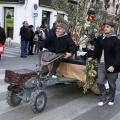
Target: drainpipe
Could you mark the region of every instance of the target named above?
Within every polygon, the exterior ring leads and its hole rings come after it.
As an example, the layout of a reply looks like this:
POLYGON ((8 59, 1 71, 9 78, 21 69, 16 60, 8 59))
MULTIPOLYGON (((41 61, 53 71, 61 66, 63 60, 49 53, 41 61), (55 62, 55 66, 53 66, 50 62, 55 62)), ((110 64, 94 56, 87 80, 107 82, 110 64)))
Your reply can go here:
POLYGON ((24 20, 26 20, 26 9, 28 4, 28 0, 26 0, 25 5, 25 13, 24 20))

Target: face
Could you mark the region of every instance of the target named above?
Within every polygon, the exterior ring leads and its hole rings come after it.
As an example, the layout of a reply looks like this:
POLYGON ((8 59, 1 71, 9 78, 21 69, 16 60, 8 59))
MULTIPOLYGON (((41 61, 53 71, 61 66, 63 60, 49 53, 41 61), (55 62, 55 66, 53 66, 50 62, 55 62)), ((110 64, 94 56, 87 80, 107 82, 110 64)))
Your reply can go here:
POLYGON ((89 45, 88 43, 87 48, 89 51, 92 47, 92 45, 90 44, 89 45))
POLYGON ((114 31, 114 28, 109 25, 106 24, 104 27, 104 33, 107 34, 108 34, 114 31))
POLYGON ((45 23, 45 27, 48 28, 48 25, 46 24, 45 23))
POLYGON ((36 31, 39 31, 40 29, 39 25, 37 28, 36 26, 36 31))
POLYGON ((59 36, 64 34, 65 33, 65 29, 61 27, 58 26, 56 31, 59 36))
POLYGON ((28 22, 26 20, 24 23, 25 28, 26 27, 28 26, 28 22))

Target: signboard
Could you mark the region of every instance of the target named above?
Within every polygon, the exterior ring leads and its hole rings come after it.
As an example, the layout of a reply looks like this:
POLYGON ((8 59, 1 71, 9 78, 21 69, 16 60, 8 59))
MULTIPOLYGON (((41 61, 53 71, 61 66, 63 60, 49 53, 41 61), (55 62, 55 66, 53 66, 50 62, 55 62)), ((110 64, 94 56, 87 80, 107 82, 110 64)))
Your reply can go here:
POLYGON ((25 2, 25 0, 0 0, 0 3, 6 3, 9 4, 7 3, 14 4, 24 4, 25 2))
POLYGON ((33 17, 37 17, 38 15, 38 13, 33 13, 33 17))
POLYGON ((38 6, 39 5, 35 4, 33 6, 33 17, 37 17, 38 15, 38 6))
POLYGON ((38 10, 38 5, 36 4, 34 4, 33 9, 33 10, 37 11, 35 10, 38 10))
POLYGON ((39 0, 39 4, 40 6, 51 7, 51 4, 52 0, 39 0))

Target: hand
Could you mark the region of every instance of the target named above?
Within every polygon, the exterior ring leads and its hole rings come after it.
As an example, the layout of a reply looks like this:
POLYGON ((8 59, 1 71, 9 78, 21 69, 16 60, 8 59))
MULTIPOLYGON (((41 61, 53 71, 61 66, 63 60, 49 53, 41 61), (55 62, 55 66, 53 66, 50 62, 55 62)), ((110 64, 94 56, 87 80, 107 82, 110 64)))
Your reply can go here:
POLYGON ((111 66, 107 69, 109 72, 113 72, 114 71, 114 67, 112 66, 111 66))
POLYGON ((43 47, 42 51, 48 51, 48 49, 44 48, 43 47))
POLYGON ((64 58, 65 59, 66 59, 71 56, 72 56, 72 54, 67 52, 66 51, 64 58))
POLYGON ((93 59, 94 58, 90 57, 86 60, 90 61, 93 60, 93 59))

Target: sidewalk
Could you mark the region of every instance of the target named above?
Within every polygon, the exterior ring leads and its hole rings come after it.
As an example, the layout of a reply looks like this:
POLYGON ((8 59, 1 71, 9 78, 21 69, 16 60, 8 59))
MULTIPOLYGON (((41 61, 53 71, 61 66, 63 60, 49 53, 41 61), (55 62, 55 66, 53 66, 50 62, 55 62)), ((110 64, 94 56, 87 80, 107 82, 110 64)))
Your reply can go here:
MULTIPOLYGON (((9 47, 20 47, 20 43, 18 43, 12 42, 12 45, 9 47)), ((7 43, 6 42, 5 46, 8 47, 7 43)))

